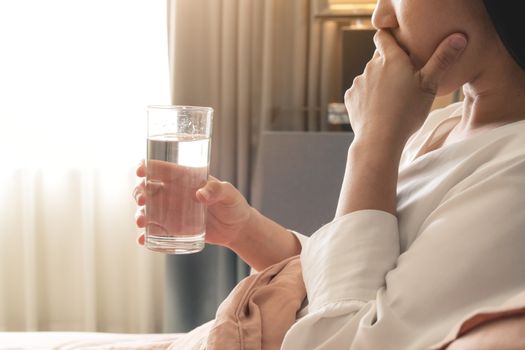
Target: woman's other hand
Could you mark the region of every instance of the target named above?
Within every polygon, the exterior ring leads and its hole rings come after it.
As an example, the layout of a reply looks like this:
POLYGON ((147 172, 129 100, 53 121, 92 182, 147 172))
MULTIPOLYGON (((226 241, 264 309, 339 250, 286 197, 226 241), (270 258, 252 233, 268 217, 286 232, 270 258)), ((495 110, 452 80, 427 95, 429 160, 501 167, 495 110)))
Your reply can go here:
MULTIPOLYGON (((207 243, 229 247, 239 239, 252 214, 252 209, 240 192, 234 186, 227 182, 220 181, 214 177, 210 176, 206 184, 196 192, 196 197, 199 202, 207 205, 207 214, 206 233, 205 240, 207 243)), ((144 228, 147 224, 147 220, 144 208, 147 192, 145 189, 146 166, 143 160, 137 168, 136 173, 138 177, 142 178, 141 182, 135 187, 133 194, 136 202, 139 206, 137 210, 135 218, 136 224, 139 228, 144 228)), ((144 236, 142 233, 138 239, 138 243, 144 245, 144 236)))
POLYGON ((384 30, 379 30, 373 38, 377 48, 373 57, 366 67, 364 73, 356 78, 352 86, 345 94, 345 103, 349 114, 352 127, 355 133, 356 141, 365 140, 375 143, 382 143, 388 147, 397 146, 400 153, 411 134, 418 130, 429 113, 440 83, 444 75, 457 60, 467 45, 467 38, 462 34, 456 33, 449 36, 442 41, 428 61, 419 71, 415 69, 409 57, 389 32, 384 30))
POLYGON ((377 49, 372 59, 367 65, 363 74, 355 79, 353 86, 345 93, 345 102, 355 137, 350 147, 346 170, 335 217, 339 217, 358 210, 371 209, 381 210, 396 215, 397 201, 396 189, 400 158, 406 143, 411 135, 420 128, 428 114, 437 92, 442 77, 456 61, 465 47, 467 39, 461 34, 453 34, 443 40, 421 70, 416 70, 407 54, 398 44, 395 38, 387 31, 379 30, 374 38, 377 49))

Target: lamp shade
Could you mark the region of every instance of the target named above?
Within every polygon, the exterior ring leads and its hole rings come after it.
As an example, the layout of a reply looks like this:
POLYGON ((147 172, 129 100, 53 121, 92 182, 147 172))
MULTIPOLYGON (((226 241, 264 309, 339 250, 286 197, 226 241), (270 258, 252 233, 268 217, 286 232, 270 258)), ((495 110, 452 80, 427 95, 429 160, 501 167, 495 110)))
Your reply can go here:
POLYGON ((373 12, 376 5, 376 0, 316 0, 316 16, 350 16, 348 17, 357 16, 370 16, 373 12))

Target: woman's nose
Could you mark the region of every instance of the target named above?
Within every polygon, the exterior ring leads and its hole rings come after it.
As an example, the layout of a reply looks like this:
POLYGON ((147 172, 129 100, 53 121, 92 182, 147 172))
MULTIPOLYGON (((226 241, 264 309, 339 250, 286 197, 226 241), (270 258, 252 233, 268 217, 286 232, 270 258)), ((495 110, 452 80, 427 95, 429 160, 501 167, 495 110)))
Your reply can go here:
POLYGON ((392 5, 391 0, 379 0, 373 13, 372 18, 372 22, 373 26, 377 29, 390 29, 397 28, 398 24, 394 9, 392 5))

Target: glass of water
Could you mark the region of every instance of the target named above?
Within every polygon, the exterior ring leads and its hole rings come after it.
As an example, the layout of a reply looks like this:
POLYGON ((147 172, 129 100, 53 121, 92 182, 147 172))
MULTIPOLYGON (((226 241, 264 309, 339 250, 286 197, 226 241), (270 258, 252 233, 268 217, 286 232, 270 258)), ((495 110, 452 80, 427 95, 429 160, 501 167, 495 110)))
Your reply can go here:
POLYGON ((146 191, 145 213, 146 217, 145 246, 154 251, 172 254, 186 254, 200 252, 204 247, 207 208, 203 205, 196 200, 196 191, 205 185, 208 179, 212 128, 213 109, 208 107, 182 106, 148 106, 148 121, 146 191))

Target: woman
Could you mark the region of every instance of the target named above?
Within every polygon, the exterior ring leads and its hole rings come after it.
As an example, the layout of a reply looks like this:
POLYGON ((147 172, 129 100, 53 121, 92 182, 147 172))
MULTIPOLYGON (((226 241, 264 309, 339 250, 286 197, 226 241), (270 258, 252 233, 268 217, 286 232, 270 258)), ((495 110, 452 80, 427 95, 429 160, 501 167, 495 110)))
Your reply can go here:
MULTIPOLYGON (((348 151, 347 167, 335 218, 309 238, 290 232, 254 210, 230 184, 211 179, 197 194, 197 199, 208 204, 207 242, 229 247, 257 271, 300 253, 309 306, 286 334, 282 349, 424 349, 441 340, 456 323, 475 310, 499 305, 525 288, 525 60, 518 32, 507 31, 524 8, 522 1, 440 0, 379 0, 372 21, 378 32, 374 38, 377 50, 363 73, 346 93, 345 101, 356 137, 348 151), (463 86, 465 101, 428 115, 434 96, 450 93, 463 86)), ((145 204, 144 184, 135 189, 138 205, 145 204)), ((147 220, 140 208, 136 224, 142 228, 147 220)), ((145 177, 145 168, 142 164, 136 174, 145 177)))

